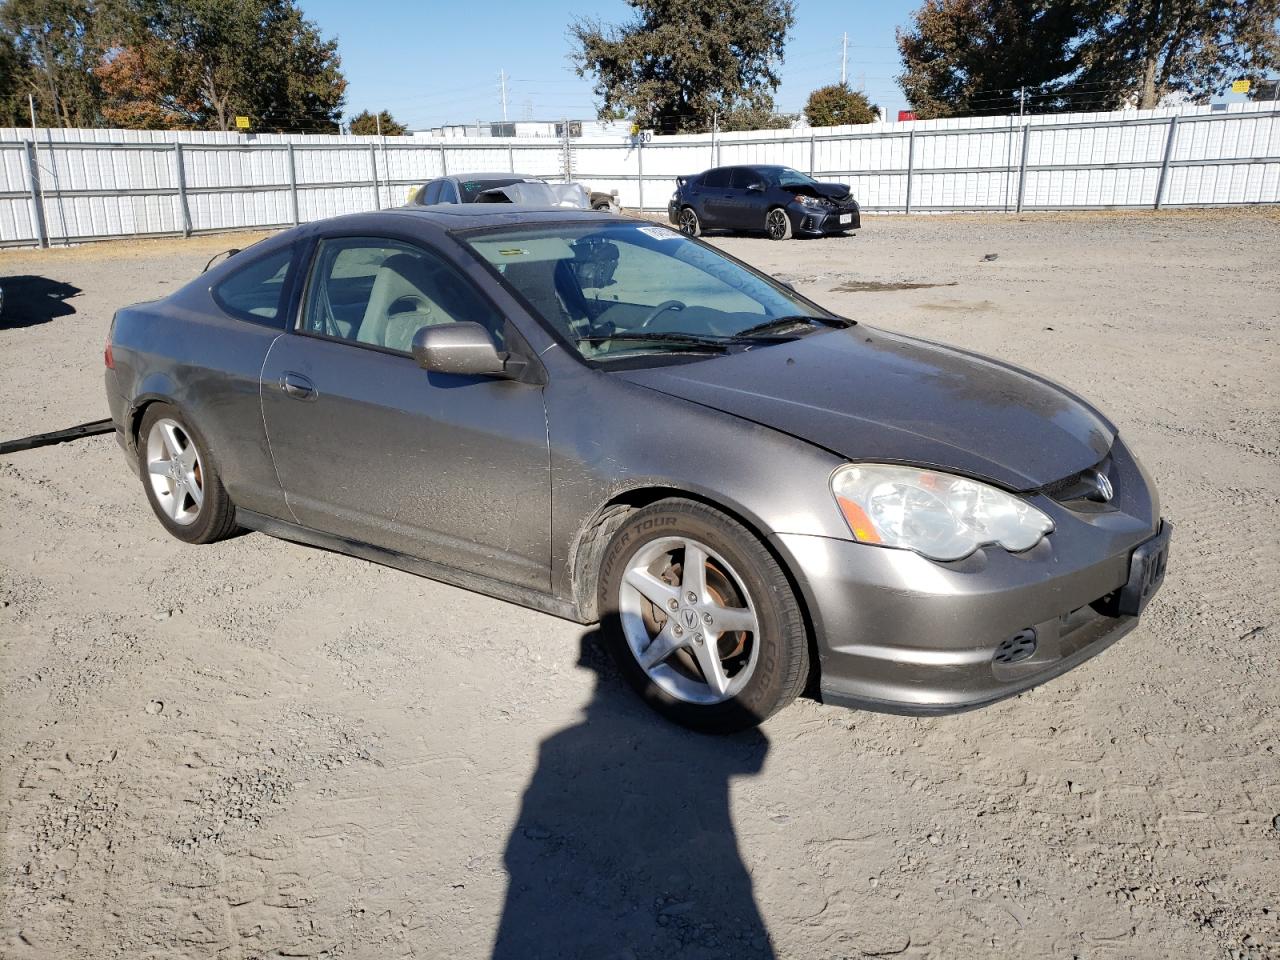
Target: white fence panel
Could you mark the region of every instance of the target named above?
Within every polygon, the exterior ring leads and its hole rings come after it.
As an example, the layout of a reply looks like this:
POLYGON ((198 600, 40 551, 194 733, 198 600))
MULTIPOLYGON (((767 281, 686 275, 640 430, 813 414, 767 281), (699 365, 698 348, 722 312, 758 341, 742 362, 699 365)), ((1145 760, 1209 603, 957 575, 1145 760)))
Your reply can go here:
POLYGON ((21 144, 0 142, 0 240, 21 243, 38 243, 40 238, 34 219, 26 148, 21 144))
POLYGON ((507 171, 559 180, 568 175, 595 190, 616 191, 624 208, 663 211, 678 177, 717 165, 782 164, 849 185, 867 212, 1099 208, 1280 202, 1280 111, 1268 103, 1250 103, 1219 110, 1197 106, 1111 113, 949 119, 803 130, 777 130, 663 137, 641 143, 623 139, 574 140, 515 138, 394 138, 164 131, 0 129, 0 245, 40 243, 70 241, 120 236, 271 227, 402 204, 413 188, 439 175, 507 171))

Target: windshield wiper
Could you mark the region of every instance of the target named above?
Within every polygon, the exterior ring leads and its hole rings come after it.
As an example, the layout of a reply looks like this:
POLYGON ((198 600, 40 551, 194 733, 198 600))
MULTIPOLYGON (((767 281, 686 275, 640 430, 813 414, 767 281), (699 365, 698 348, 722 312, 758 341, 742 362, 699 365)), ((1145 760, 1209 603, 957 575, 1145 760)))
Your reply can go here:
POLYGON ((700 348, 719 353, 726 352, 735 343, 735 339, 674 332, 669 333, 645 332, 627 333, 623 332, 609 333, 576 338, 576 344, 592 344, 615 340, 647 342, 658 342, 687 347, 700 348))
POLYGON ((819 325, 840 329, 854 325, 856 321, 848 320, 843 318, 806 315, 790 315, 771 319, 747 328, 734 334, 734 338, 747 338, 784 329, 802 324, 819 325))

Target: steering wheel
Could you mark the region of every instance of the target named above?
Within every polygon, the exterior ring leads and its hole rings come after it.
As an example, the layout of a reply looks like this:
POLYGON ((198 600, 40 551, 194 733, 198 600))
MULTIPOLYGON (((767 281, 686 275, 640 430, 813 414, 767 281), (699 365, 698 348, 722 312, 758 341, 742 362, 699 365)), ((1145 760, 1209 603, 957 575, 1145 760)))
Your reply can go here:
POLYGON ((680 311, 686 308, 686 303, 675 299, 662 302, 649 311, 637 326, 637 330, 646 328, 660 315, 669 310, 680 311))

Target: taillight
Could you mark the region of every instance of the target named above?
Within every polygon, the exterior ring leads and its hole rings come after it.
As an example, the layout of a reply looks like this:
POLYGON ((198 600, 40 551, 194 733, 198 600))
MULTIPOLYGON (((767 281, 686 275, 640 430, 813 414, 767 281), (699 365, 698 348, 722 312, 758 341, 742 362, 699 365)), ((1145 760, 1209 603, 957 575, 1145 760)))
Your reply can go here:
POLYGON ((114 361, 111 341, 109 339, 105 342, 104 353, 104 363, 107 369, 114 369, 114 361))

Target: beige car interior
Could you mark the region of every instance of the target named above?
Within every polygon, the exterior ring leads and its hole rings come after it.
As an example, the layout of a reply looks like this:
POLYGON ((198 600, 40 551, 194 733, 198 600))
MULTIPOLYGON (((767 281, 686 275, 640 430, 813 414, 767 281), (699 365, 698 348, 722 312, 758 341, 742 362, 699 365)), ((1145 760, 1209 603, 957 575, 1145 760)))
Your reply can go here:
POLYGON ((370 297, 355 339, 361 342, 405 352, 410 351, 414 335, 421 327, 457 321, 441 303, 449 299, 447 285, 456 282, 445 269, 411 253, 395 253, 382 262, 375 275, 370 297))

